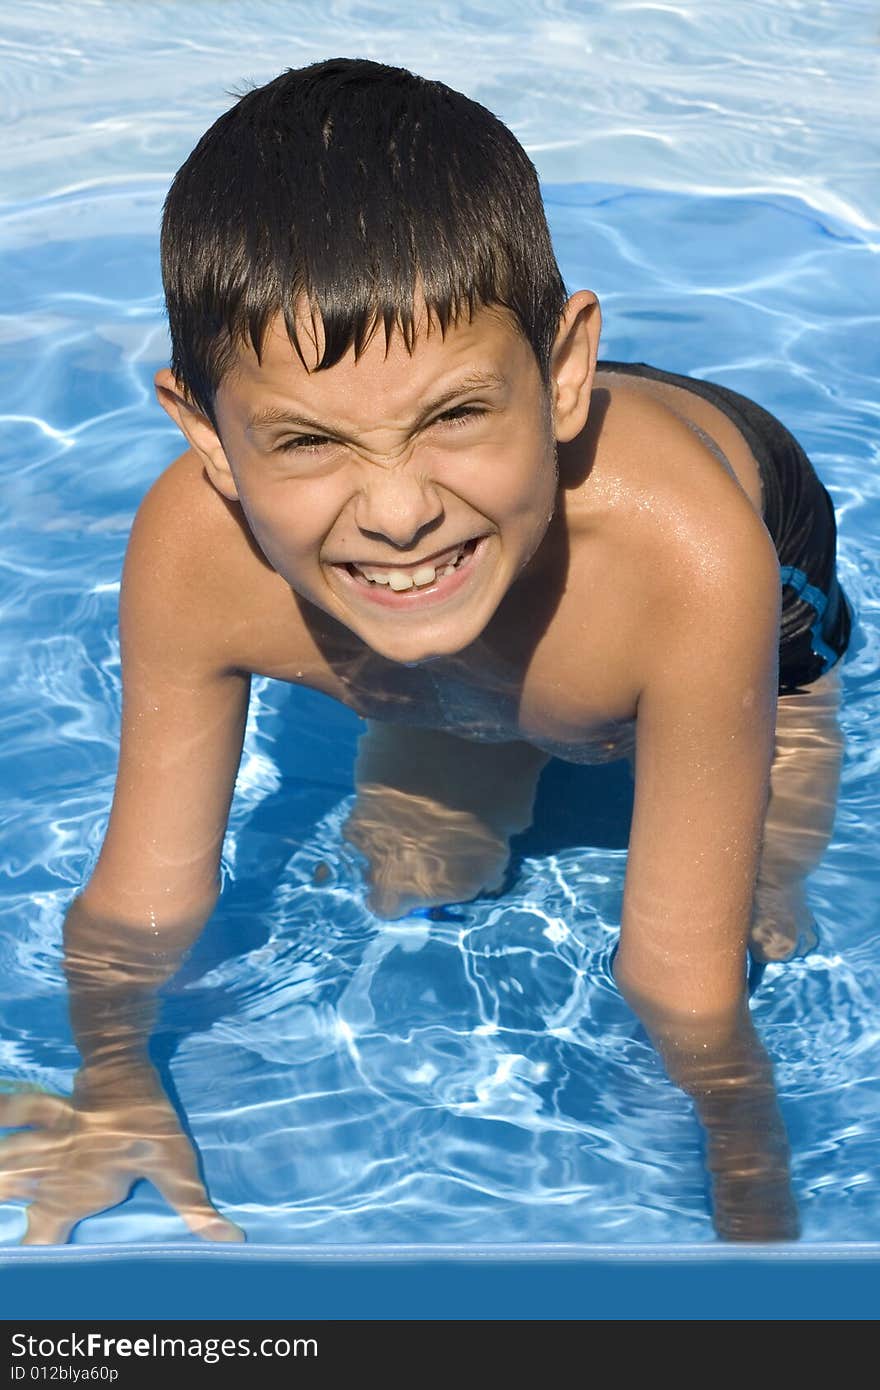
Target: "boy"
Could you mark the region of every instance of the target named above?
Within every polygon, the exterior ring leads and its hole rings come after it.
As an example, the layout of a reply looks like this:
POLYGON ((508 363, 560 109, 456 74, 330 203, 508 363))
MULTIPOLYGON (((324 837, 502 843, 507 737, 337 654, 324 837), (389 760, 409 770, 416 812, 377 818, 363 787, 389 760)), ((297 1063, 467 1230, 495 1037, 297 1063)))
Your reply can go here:
POLYGON ((288 73, 244 97, 209 130, 174 180, 163 220, 163 271, 173 343, 172 368, 157 373, 157 394, 190 446, 160 477, 138 509, 120 594, 124 701, 119 771, 110 825, 93 877, 68 914, 65 936, 74 1026, 83 1061, 72 1102, 24 1096, 6 1102, 6 1123, 46 1125, 20 1140, 7 1192, 29 1180, 29 1243, 64 1239, 75 1221, 122 1196, 136 1176, 149 1175, 198 1232, 222 1240, 242 1235, 210 1206, 195 1158, 146 1056, 156 990, 208 919, 218 896, 218 863, 242 744, 251 673, 309 686, 340 700, 368 720, 356 765, 357 800, 345 833, 368 858, 371 906, 388 917, 499 887, 512 834, 529 824, 538 774, 548 759, 634 759, 635 799, 615 981, 656 1042, 672 1079, 692 1095, 707 1136, 716 1229, 730 1239, 782 1239, 798 1232, 769 1060, 750 1025, 744 976, 748 941, 757 960, 787 956, 810 927, 802 881, 828 843, 839 759, 834 663, 847 646, 851 616, 835 575, 835 519, 828 496, 796 442, 770 415, 732 392, 639 365, 598 362, 600 307, 589 290, 567 296, 552 251, 534 170, 512 135, 483 108, 442 86, 372 62, 334 60, 288 73))

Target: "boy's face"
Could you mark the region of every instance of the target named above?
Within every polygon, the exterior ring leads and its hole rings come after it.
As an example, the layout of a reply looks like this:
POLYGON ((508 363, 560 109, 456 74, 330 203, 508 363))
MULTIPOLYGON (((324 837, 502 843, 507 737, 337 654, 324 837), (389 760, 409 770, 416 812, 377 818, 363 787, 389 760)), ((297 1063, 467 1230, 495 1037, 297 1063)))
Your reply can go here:
MULTIPOLYGON (((216 398, 217 444, 207 467, 213 482, 227 497, 239 500, 255 539, 271 565, 295 591, 342 623, 377 653, 394 662, 416 663, 460 652, 480 637, 508 590, 538 550, 555 507, 558 390, 545 391, 532 350, 504 311, 484 310, 441 333, 420 320, 411 356, 398 333, 376 332, 357 363, 352 350, 333 368, 309 372, 296 355, 280 318, 271 326, 260 363, 249 348, 220 385, 216 398)), ((302 335, 307 364, 317 360, 317 348, 302 335)))

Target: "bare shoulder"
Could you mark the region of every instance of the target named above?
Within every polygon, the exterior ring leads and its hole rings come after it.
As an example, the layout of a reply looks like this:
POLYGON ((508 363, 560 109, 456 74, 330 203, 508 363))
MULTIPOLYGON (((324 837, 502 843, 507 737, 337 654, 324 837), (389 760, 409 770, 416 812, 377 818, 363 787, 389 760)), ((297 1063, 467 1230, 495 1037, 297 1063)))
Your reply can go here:
POLYGON ((774 657, 780 592, 778 562, 772 539, 736 473, 660 399, 639 396, 637 403, 621 392, 609 413, 611 429, 618 435, 617 457, 625 480, 620 528, 628 538, 625 550, 640 579, 644 600, 638 608, 641 630, 636 650, 641 651, 645 678, 666 666, 669 652, 687 648, 705 671, 714 661, 720 679, 725 662, 735 656, 742 663, 746 649, 753 645, 758 662, 774 657))
POLYGON ((709 660, 715 650, 722 661, 721 637, 756 622, 758 614, 774 610, 779 598, 778 562, 771 538, 735 473, 660 398, 631 389, 627 379, 607 389, 592 471, 572 502, 573 554, 580 555, 575 593, 590 594, 597 630, 591 648, 608 654, 602 665, 614 685, 634 697, 662 661, 676 635, 690 632, 709 660))
POLYGON ((140 503, 133 525, 123 572, 123 621, 145 638, 148 630, 156 631, 157 638, 178 648, 178 657, 208 673, 232 670, 258 671, 265 662, 266 646, 279 641, 295 660, 300 620, 289 591, 258 549, 237 505, 224 499, 210 483, 196 454, 187 450, 161 473, 140 503))
POLYGON ((651 391, 645 392, 639 379, 603 378, 603 414, 588 489, 588 508, 597 508, 617 544, 640 551, 647 545, 653 563, 666 570, 677 565, 685 552, 711 566, 714 551, 751 543, 761 550, 772 544, 761 517, 735 469, 696 432, 681 413, 651 391))

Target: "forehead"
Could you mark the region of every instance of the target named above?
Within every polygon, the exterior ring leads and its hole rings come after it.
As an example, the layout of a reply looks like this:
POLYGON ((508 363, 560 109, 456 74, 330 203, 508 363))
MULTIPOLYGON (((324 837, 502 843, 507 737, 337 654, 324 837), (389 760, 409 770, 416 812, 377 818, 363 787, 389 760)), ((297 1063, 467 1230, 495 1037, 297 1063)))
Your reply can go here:
POLYGON ((511 313, 495 307, 477 309, 472 320, 465 318, 448 326, 445 336, 424 311, 417 315, 414 347, 410 354, 399 330, 394 327, 387 339, 381 325, 356 361, 353 347, 333 367, 313 370, 324 345, 320 319, 314 325, 304 316, 297 320, 299 340, 307 365, 303 364, 289 339, 282 315, 277 315, 270 324, 259 361, 250 344, 241 349, 235 365, 223 380, 217 392, 218 405, 234 409, 240 406, 252 410, 275 403, 298 404, 314 412, 323 406, 337 410, 365 404, 393 415, 409 411, 439 387, 455 383, 456 378, 497 377, 512 385, 537 367, 532 351, 511 313))

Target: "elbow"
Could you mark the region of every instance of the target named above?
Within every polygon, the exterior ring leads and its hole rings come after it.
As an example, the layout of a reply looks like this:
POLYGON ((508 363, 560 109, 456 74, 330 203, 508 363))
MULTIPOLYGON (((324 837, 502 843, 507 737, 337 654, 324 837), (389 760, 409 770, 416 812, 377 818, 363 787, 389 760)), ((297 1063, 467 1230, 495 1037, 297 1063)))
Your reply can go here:
POLYGON ((748 1014, 747 980, 744 970, 713 970, 711 974, 687 962, 669 963, 661 969, 644 970, 633 966, 622 950, 617 950, 612 962, 612 975, 621 997, 650 1032, 673 1030, 717 1037, 740 1025, 744 1014, 748 1014))

